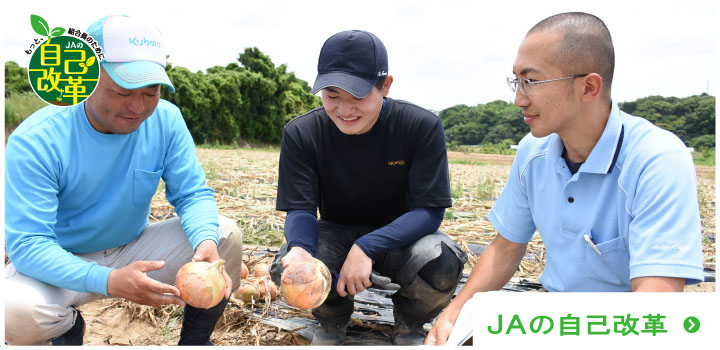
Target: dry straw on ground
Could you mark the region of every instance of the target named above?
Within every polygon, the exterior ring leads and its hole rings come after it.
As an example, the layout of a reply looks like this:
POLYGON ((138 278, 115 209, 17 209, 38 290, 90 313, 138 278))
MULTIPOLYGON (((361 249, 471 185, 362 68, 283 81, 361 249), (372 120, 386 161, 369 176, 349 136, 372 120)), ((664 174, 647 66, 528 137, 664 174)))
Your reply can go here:
MULTIPOLYGON (((279 151, 275 149, 237 149, 223 150, 200 148, 197 153, 207 174, 208 183, 215 191, 220 213, 237 221, 243 233, 246 245, 277 246, 282 245, 282 233, 285 214, 275 210, 275 198, 277 186, 277 171, 279 151)), ((503 188, 510 169, 512 156, 489 155, 449 152, 453 207, 447 210, 441 229, 453 237, 469 253, 469 244, 489 244, 496 234, 486 216, 503 188)), ((155 308, 140 306, 123 300, 104 300, 87 305, 82 308, 88 324, 86 342, 98 344, 153 345, 173 345, 178 341, 182 310, 174 305, 155 308)), ((251 316, 253 308, 273 307, 272 304, 243 305, 240 301, 233 300, 218 325, 211 341, 218 345, 298 345, 308 343, 305 339, 294 334, 259 322, 251 316)), ((715 167, 702 167, 698 169, 698 197, 702 218, 703 251, 706 267, 715 268, 715 167)), ((529 244, 528 253, 515 276, 536 280, 543 268, 544 247, 537 234, 529 244)), ((164 198, 164 189, 162 183, 152 202, 151 222, 174 216, 172 208, 164 198)), ((250 265, 260 260, 269 261, 269 256, 247 256, 252 252, 246 249, 246 260, 250 265)), ((470 260, 465 270, 470 271, 478 257, 470 253, 470 260)), ((714 290, 714 283, 702 290, 714 290)))

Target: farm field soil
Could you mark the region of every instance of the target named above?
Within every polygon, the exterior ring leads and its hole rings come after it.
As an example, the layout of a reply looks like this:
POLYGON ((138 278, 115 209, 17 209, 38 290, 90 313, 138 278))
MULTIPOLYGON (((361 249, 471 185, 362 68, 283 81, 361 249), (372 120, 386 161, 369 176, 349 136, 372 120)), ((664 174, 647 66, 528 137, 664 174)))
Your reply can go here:
MULTIPOLYGON (((275 194, 277 186, 277 170, 279 151, 275 149, 238 149, 224 150, 199 148, 197 152, 206 172, 208 183, 214 190, 220 213, 237 221, 244 235, 247 255, 250 244, 280 246, 285 213, 275 210, 275 194)), ((447 210, 441 229, 451 235, 469 253, 469 244, 488 244, 496 235, 486 216, 505 183, 514 156, 453 152, 449 153, 453 207, 447 210)), ((138 305, 117 299, 104 299, 80 307, 87 323, 85 344, 140 345, 176 345, 179 338, 181 309, 173 306, 154 308, 138 305)), ((231 301, 211 340, 217 345, 296 345, 307 344, 302 338, 249 319, 247 307, 231 301)), ((715 167, 698 166, 698 195, 702 218, 705 265, 715 269, 715 167)), ((536 235, 529 244, 528 255, 514 277, 536 280, 542 271, 544 251, 540 238, 536 235)), ((152 204, 151 222, 164 219, 173 215, 172 207, 165 200, 164 186, 161 182, 152 204)), ((704 283, 686 288, 686 291, 715 292, 715 283, 704 283)), ((478 257, 470 254, 470 262, 465 266, 468 273, 478 257)))

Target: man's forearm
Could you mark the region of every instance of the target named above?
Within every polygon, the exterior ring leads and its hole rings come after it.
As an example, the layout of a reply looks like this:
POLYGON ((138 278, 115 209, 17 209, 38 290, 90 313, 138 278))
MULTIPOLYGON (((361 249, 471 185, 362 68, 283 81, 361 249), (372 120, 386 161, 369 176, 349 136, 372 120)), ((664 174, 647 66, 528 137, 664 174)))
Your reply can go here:
POLYGON ((648 277, 640 277, 632 279, 632 292, 684 292, 685 278, 659 277, 650 276, 648 277))
POLYGON ((284 231, 289 250, 294 247, 300 247, 312 255, 314 255, 319 233, 318 232, 317 218, 314 212, 307 210, 292 210, 287 213, 284 231))
POLYGON ((361 250, 371 258, 375 258, 387 251, 405 246, 427 235, 437 231, 442 221, 444 214, 444 208, 416 208, 397 218, 392 222, 356 240, 355 242, 361 250))
POLYGON ((26 240, 23 246, 18 247, 11 242, 8 247, 9 256, 16 269, 25 275, 51 285, 79 292, 93 292, 107 295, 107 280, 112 268, 99 265, 91 261, 86 261, 66 251, 58 244, 48 239, 40 238, 26 240))

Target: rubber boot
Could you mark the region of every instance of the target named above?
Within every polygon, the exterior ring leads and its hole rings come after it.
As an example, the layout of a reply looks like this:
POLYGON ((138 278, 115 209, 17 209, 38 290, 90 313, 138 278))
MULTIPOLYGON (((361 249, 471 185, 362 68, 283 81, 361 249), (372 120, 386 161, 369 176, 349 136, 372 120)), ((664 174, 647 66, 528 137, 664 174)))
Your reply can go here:
POLYGON ((401 318, 395 312, 395 323, 392 335, 392 343, 395 345, 423 345, 424 341, 426 337, 426 333, 423 327, 423 323, 419 323, 407 322, 401 318))
POLYGON ((343 345, 347 331, 347 324, 331 324, 326 326, 321 323, 316 327, 311 344, 311 345, 316 346, 330 346, 343 345))
POLYGON ((75 310, 77 315, 74 324, 67 332, 51 341, 52 346, 66 346, 83 345, 83 339, 85 331, 85 322, 79 310, 75 310))
POLYGON ((184 312, 183 320, 180 337, 178 345, 213 345, 209 338, 214 330, 216 324, 223 312, 229 300, 223 298, 219 304, 209 309, 196 308, 186 304, 184 312))

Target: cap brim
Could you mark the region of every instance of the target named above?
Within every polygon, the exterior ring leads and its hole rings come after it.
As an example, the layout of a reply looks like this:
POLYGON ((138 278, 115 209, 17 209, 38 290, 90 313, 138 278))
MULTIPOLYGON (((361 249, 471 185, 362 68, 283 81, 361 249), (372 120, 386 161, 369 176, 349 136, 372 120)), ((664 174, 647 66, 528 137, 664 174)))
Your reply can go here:
POLYGON ((126 89, 136 89, 151 85, 161 84, 167 86, 173 94, 175 89, 165 71, 164 67, 155 62, 147 61, 136 61, 121 63, 117 62, 113 63, 107 62, 101 63, 115 83, 126 89))
POLYGON ((332 72, 318 75, 313 86, 313 94, 327 87, 337 87, 346 91, 357 98, 364 98, 368 96, 378 79, 370 79, 359 77, 343 72, 332 72))

